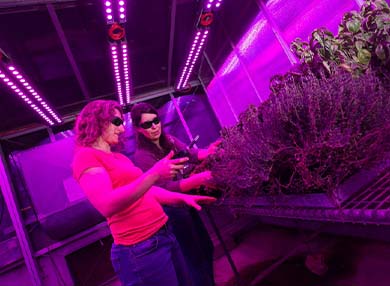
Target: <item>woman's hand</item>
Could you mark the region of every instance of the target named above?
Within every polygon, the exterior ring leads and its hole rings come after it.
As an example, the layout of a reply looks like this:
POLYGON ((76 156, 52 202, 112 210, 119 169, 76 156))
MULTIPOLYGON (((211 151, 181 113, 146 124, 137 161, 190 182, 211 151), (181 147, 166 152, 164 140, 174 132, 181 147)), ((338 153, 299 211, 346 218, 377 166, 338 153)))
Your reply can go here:
POLYGON ((213 197, 194 195, 182 195, 182 199, 185 204, 194 208, 199 211, 203 208, 199 205, 202 204, 210 204, 215 202, 216 200, 217 199, 213 197))
POLYGON ((202 185, 204 185, 208 187, 214 187, 215 185, 212 175, 211 171, 205 171, 195 174, 194 174, 189 177, 193 177, 195 178, 197 183, 195 187, 199 187, 202 185))
POLYGON ((210 144, 208 148, 207 149, 207 154, 210 155, 215 153, 218 148, 218 146, 223 142, 221 141, 223 140, 219 139, 218 140, 210 144))
POLYGON ((172 150, 168 155, 156 163, 150 170, 150 172, 151 172, 158 175, 160 180, 161 179, 170 179, 174 177, 177 173, 180 170, 184 167, 182 163, 183 163, 189 160, 189 158, 188 157, 173 159, 171 158, 174 156, 174 152, 172 150))
POLYGON ((198 160, 202 161, 203 160, 210 155, 215 153, 218 148, 218 147, 222 142, 221 138, 220 140, 219 138, 218 140, 210 144, 208 148, 206 149, 199 149, 198 154, 198 160))

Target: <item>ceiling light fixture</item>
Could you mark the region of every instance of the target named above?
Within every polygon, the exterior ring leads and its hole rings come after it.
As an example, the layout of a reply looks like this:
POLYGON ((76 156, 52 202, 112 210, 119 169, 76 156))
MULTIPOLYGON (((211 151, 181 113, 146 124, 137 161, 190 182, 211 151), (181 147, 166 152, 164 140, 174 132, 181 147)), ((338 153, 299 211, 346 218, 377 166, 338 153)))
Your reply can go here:
POLYGON ((110 44, 110 53, 113 66, 115 83, 119 101, 121 105, 126 105, 130 104, 131 95, 130 72, 128 45, 126 41, 126 32, 123 25, 126 21, 126 8, 125 1, 111 0, 113 1, 104 1, 104 6, 107 24, 108 24, 108 33, 110 44))
POLYGON ((49 106, 43 99, 31 86, 14 66, 8 66, 8 72, 4 69, 0 69, 0 79, 10 88, 13 93, 21 98, 31 108, 50 125, 54 125, 56 122, 61 123, 62 121, 56 113, 49 106), (22 86, 18 83, 14 82, 12 78, 20 82, 22 86), (27 89, 27 92, 24 90, 27 89))
POLYGON ((192 72, 198 61, 200 54, 204 48, 206 39, 208 38, 209 33, 209 29, 212 24, 214 20, 214 11, 221 6, 222 0, 207 0, 204 5, 204 9, 201 13, 197 24, 197 28, 185 62, 182 69, 180 76, 175 87, 176 90, 180 91, 188 88, 188 82, 192 73, 192 72))

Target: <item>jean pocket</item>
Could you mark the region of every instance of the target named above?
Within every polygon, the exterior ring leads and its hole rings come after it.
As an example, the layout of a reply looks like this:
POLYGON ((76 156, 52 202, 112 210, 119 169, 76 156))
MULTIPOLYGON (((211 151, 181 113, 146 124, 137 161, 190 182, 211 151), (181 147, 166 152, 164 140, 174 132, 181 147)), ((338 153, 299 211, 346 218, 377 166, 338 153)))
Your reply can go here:
POLYGON ((158 237, 159 236, 155 235, 150 238, 138 243, 132 247, 132 250, 134 257, 138 258, 149 254, 153 252, 157 249, 158 245, 158 237))

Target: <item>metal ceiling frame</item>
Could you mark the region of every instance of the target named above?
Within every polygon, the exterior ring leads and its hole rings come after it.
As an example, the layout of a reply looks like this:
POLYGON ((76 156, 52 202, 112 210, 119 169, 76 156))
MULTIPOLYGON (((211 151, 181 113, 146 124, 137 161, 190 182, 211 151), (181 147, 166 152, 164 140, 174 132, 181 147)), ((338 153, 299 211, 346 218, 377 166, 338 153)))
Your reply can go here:
POLYGON ((74 73, 80 86, 83 95, 87 100, 91 99, 86 85, 79 68, 76 62, 73 54, 71 50, 63 29, 54 8, 52 4, 47 4, 47 9, 58 36, 61 42, 67 57, 74 73))
POLYGON ((172 0, 171 9, 170 28, 169 48, 168 59, 168 67, 167 82, 167 86, 168 86, 172 85, 170 84, 172 77, 172 67, 173 49, 175 33, 175 26, 176 14, 177 2, 176 0, 172 0))

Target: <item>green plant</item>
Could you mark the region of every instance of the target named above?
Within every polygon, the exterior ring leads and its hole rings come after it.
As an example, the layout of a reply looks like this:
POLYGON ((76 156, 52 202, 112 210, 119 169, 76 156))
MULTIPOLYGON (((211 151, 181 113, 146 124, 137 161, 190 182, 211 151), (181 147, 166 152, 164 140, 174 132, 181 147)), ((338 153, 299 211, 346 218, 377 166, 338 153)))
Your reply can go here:
POLYGON ((374 70, 379 70, 383 76, 388 76, 390 61, 390 10, 388 5, 385 0, 368 0, 362 6, 360 12, 353 11, 345 14, 339 27, 337 37, 325 28, 316 29, 307 43, 298 38, 291 45, 291 49, 300 60, 301 62, 310 65, 313 70, 324 69, 330 74, 334 72, 334 67, 339 66, 351 72, 355 75, 360 75, 370 68, 374 70))

